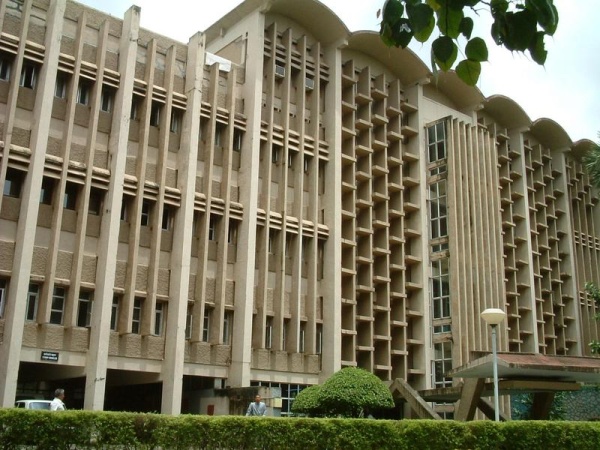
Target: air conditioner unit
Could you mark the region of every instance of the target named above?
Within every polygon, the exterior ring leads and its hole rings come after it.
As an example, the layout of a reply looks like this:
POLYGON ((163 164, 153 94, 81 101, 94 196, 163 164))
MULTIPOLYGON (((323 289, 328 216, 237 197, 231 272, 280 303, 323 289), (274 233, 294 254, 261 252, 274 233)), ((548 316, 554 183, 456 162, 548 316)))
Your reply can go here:
POLYGON ((314 88, 315 82, 313 78, 306 78, 305 80, 305 84, 306 90, 313 90, 314 88))
POLYGON ((285 77, 285 66, 275 65, 275 73, 276 77, 281 78, 285 77))

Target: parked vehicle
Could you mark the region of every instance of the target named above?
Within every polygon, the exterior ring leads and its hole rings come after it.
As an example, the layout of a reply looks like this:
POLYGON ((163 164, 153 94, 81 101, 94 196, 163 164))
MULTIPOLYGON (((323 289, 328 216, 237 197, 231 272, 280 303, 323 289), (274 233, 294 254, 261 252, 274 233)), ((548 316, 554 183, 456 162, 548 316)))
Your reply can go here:
POLYGON ((45 410, 50 410, 51 400, 31 399, 27 400, 19 400, 15 402, 15 407, 20 408, 28 409, 45 410))

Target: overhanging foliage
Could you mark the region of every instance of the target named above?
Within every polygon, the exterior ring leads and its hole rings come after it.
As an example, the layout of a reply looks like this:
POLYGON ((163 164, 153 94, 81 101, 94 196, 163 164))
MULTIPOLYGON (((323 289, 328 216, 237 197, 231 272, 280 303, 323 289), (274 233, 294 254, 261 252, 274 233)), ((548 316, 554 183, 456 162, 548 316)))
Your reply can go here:
POLYGON ((510 51, 527 52, 536 63, 544 65, 547 55, 544 40, 546 36, 553 36, 558 26, 559 16, 553 0, 386 0, 380 12, 382 21, 380 31, 381 38, 386 45, 406 48, 413 38, 420 42, 428 41, 436 27, 440 35, 433 40, 431 57, 433 69, 439 68, 446 71, 454 67, 458 54, 458 39, 462 37, 466 39, 465 58, 456 64, 456 73, 467 84, 473 86, 477 83, 481 70, 481 63, 488 60, 488 50, 485 41, 479 37, 472 37, 474 21, 468 14, 472 12, 476 16, 486 13, 490 15, 493 21, 490 33, 494 42, 510 51))
MULTIPOLYGON (((588 282, 585 286, 586 293, 591 296, 594 301, 596 305, 596 311, 600 311, 600 290, 594 283, 588 282)), ((596 340, 592 340, 589 344, 592 354, 600 354, 600 341, 596 340)), ((600 320, 600 312, 595 313, 595 320, 600 320)))

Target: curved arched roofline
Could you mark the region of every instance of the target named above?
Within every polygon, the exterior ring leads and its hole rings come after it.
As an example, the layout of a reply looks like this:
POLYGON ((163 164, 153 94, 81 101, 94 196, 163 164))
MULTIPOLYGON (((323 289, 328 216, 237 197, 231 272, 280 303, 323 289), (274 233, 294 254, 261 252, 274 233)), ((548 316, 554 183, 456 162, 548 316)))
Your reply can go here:
POLYGON ((530 132, 534 135, 539 142, 551 149, 566 149, 572 147, 573 143, 569 135, 562 126, 552 119, 546 118, 539 118, 533 122, 530 128, 530 132))
POLYGON ((469 109, 476 108, 484 102, 486 98, 480 90, 475 86, 470 86, 460 79, 454 70, 446 71, 438 71, 431 79, 431 84, 437 88, 441 93, 453 102, 457 110, 462 111, 469 109))
POLYGON ((580 158, 588 152, 592 146, 597 145, 596 143, 589 139, 580 139, 572 144, 570 152, 575 158, 580 158))
POLYGON ((487 97, 483 104, 484 110, 494 117, 504 126, 510 129, 527 128, 531 126, 532 120, 522 107, 515 101, 511 98, 506 96, 497 94, 487 97))
POLYGON ((317 0, 271 0, 270 6, 266 12, 285 16, 289 18, 300 25, 309 32, 319 41, 325 44, 346 39, 350 33, 344 22, 329 7, 317 0))
POLYGON ((392 47, 387 47, 382 41, 378 32, 367 30, 362 30, 351 33, 348 38, 348 44, 345 50, 361 52, 367 56, 376 60, 396 74, 403 84, 410 84, 419 82, 430 77, 431 73, 429 69, 419 57, 411 50, 392 47))
POLYGON ((317 40, 326 44, 340 40, 345 40, 351 32, 337 15, 327 6, 317 0, 245 0, 235 8, 205 30, 206 40, 210 42, 218 37, 223 29, 227 29, 240 21, 248 15, 258 10, 266 14, 271 13, 287 17, 300 25, 313 35, 317 40))

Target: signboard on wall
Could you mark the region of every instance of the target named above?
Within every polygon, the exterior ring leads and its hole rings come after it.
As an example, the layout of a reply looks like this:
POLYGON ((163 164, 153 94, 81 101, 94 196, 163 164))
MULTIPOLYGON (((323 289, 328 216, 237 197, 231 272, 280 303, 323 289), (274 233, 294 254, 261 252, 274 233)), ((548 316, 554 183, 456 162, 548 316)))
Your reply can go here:
POLYGON ((59 358, 59 352, 43 351, 41 353, 41 360, 44 361, 54 362, 58 362, 59 358))

